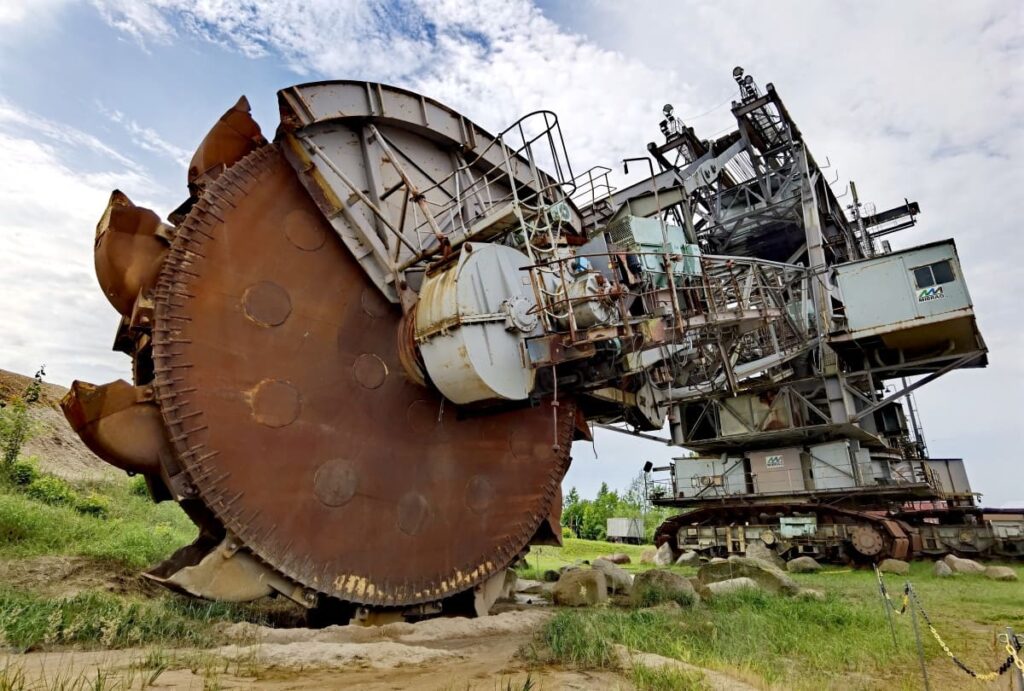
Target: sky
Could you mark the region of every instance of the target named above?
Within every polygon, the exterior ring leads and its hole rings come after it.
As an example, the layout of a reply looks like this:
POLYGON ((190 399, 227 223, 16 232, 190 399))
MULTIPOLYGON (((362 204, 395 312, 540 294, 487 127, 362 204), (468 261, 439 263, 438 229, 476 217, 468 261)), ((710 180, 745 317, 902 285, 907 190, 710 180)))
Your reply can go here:
MULTIPOLYGON (((393 0, 378 4, 343 0, 0 0, 0 367, 29 374, 45 362, 49 381, 67 385, 73 378, 99 383, 131 376, 128 357, 109 350, 118 320, 98 288, 91 264, 94 228, 114 187, 164 216, 184 200, 186 163, 211 124, 244 93, 266 135, 277 126, 276 90, 292 84, 331 78, 383 81, 430 95, 494 132, 538 107, 557 111, 574 171, 601 164, 621 171, 621 158, 644 155, 646 143, 660 138, 657 128, 665 102, 706 138, 732 125, 727 103, 736 96, 730 71, 740 64, 762 85, 773 82, 839 196, 854 179, 861 198, 884 210, 908 198, 921 204, 920 225, 892 238, 894 249, 955 236, 981 329, 991 351, 989 368, 956 371, 919 390, 917 399, 932 457, 965 457, 973 487, 989 506, 1024 506, 1024 477, 1018 455, 1024 447, 1024 352, 1021 268, 1024 260, 1019 201, 1024 159, 1024 4, 1018 1, 825 3, 819 2, 530 2, 526 0, 393 0)), ((625 488, 647 460, 660 464, 681 450, 599 429, 593 445, 576 443, 566 484, 591 497, 601 482, 625 488)))

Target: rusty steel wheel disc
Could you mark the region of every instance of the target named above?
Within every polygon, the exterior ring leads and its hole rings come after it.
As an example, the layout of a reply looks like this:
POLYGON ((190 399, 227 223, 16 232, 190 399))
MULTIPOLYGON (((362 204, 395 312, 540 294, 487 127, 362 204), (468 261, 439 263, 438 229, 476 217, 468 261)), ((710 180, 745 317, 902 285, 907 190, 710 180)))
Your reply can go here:
POLYGON ((568 462, 574 407, 566 401, 558 410, 556 451, 550 404, 464 420, 435 393, 408 380, 397 356, 400 312, 378 293, 322 216, 275 145, 257 149, 211 182, 176 234, 155 293, 154 362, 156 395, 175 453, 203 501, 222 524, 268 565, 306 586, 334 597, 367 605, 394 606, 433 601, 468 589, 503 569, 525 547, 555 502, 568 462))

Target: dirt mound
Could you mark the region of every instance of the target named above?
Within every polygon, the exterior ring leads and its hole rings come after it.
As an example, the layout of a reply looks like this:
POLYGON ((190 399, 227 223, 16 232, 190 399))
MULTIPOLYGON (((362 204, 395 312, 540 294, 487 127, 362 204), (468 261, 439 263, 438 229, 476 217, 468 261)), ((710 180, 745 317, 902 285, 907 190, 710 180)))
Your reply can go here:
POLYGON ((388 669, 396 667, 462 659, 465 655, 451 651, 382 641, 373 643, 347 643, 313 642, 272 643, 255 646, 228 646, 217 649, 212 652, 226 660, 253 662, 272 669, 304 670, 309 668, 334 669, 358 669, 363 668, 388 669))
POLYGON ((389 640, 405 643, 426 643, 456 639, 473 639, 490 636, 506 636, 534 631, 550 617, 550 612, 525 610, 505 613, 480 618, 444 617, 413 623, 402 622, 373 627, 351 626, 332 626, 321 629, 294 628, 288 629, 266 627, 244 622, 227 625, 222 631, 224 636, 233 640, 285 645, 299 642, 340 644, 381 642, 389 640))
POLYGON ((143 593, 151 596, 162 590, 129 570, 83 557, 59 556, 41 556, 25 558, 0 560, 0 584, 54 598, 70 597, 85 591, 103 591, 118 594, 143 593))
MULTIPOLYGON (((45 382, 41 388, 39 400, 29 407, 30 416, 33 422, 32 435, 22 449, 22 456, 38 458, 40 470, 74 481, 96 481, 120 477, 121 473, 101 460, 86 447, 68 424, 59 407, 59 402, 68 389, 45 382)), ((0 402, 5 403, 15 397, 22 395, 32 381, 31 377, 0 370, 0 402)))

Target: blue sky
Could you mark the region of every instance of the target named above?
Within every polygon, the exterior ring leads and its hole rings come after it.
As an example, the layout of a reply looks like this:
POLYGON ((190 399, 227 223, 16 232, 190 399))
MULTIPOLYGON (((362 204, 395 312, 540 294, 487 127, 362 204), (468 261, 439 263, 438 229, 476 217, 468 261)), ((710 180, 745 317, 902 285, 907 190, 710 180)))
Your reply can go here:
MULTIPOLYGON (((968 458, 973 485, 991 505, 1024 504, 1018 451, 1024 447, 1024 354, 1019 278, 1024 260, 1017 207, 1024 149, 1024 20, 1021 2, 930 3, 589 2, 551 3, 433 0, 382 3, 237 0, 197 3, 186 0, 5 0, 0 8, 0 212, 0 324, 0 367, 27 372, 46 361, 51 380, 65 384, 75 377, 98 382, 129 376, 127 357, 109 351, 117 320, 95 283, 91 263, 93 229, 114 186, 164 215, 185 197, 185 163, 213 121, 244 92, 268 137, 277 125, 275 90, 290 84, 326 78, 373 79, 413 88, 447 103, 488 128, 497 129, 539 106, 558 112, 576 170, 641 154, 655 137, 662 103, 669 102, 707 137, 729 125, 730 71, 740 63, 760 81, 775 83, 819 160, 831 160, 837 194, 854 178, 862 197, 885 209, 907 197, 922 203, 921 225, 893 240, 896 247, 955 236, 985 337, 992 351, 988 370, 955 372, 923 390, 918 397, 932 455, 968 458)), ((569 483, 591 495, 602 480, 624 487, 645 460, 668 459, 674 450, 603 432, 594 446, 576 445, 569 483)))

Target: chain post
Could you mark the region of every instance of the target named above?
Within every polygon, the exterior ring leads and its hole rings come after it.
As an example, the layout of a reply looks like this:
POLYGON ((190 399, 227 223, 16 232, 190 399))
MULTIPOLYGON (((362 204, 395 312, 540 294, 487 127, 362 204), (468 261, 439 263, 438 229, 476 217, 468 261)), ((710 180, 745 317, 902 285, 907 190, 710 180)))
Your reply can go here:
MULTIPOLYGON (((926 667, 922 640, 920 634, 917 615, 916 597, 911 597, 910 601, 911 617, 923 678, 925 691, 931 691, 929 680, 926 667)), ((912 595, 915 595, 908 580, 905 586, 912 595)))
POLYGON ((1021 666, 1016 663, 1019 658, 1020 649, 1016 643, 1016 638, 1012 627, 1006 627, 1007 644, 1008 650, 1014 663, 1012 670, 1011 687, 1014 691, 1024 691, 1024 672, 1022 672, 1021 666))
POLYGON ((892 608, 889 601, 881 574, 878 569, 877 564, 872 564, 878 583, 882 604, 886 614, 893 641, 894 649, 898 649, 898 644, 892 614, 892 608))

